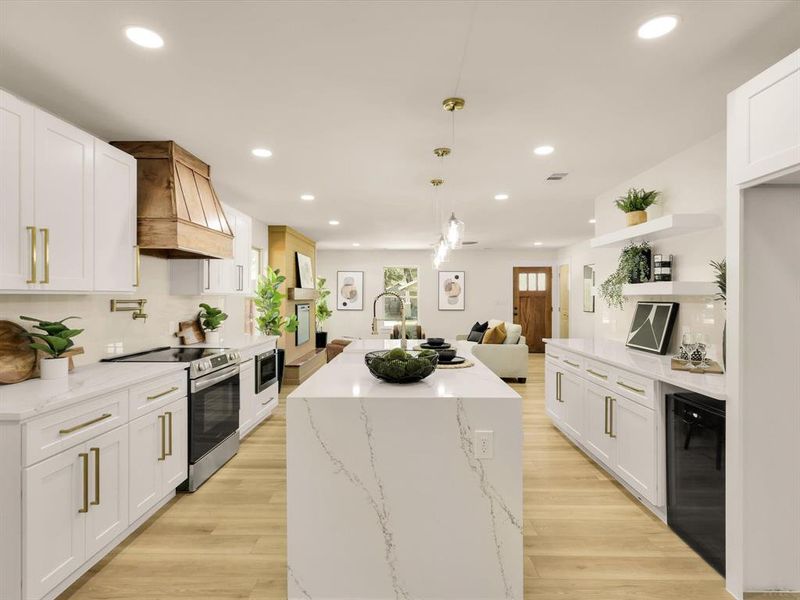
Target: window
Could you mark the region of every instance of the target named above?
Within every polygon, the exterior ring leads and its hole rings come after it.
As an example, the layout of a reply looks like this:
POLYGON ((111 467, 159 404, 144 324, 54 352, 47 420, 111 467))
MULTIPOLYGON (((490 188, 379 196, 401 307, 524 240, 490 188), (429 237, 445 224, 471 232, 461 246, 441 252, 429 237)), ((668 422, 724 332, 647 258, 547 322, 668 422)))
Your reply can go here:
MULTIPOLYGON (((402 297, 405 307, 407 320, 417 320, 418 316, 419 290, 418 267, 384 267, 384 291, 397 293, 402 297)), ((384 297, 385 320, 400 320, 400 302, 394 297, 384 297)))
POLYGON ((518 273, 518 287, 519 291, 547 291, 547 286, 546 273, 518 273))

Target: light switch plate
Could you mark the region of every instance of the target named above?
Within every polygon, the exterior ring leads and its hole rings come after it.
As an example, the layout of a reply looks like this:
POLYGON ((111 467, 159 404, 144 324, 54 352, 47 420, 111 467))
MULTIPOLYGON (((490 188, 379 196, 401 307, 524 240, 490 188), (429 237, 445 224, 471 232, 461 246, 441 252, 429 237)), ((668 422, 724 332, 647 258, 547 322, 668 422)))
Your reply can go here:
POLYGON ((474 451, 475 459, 492 459, 494 454, 493 441, 493 431, 489 430, 475 430, 474 451))

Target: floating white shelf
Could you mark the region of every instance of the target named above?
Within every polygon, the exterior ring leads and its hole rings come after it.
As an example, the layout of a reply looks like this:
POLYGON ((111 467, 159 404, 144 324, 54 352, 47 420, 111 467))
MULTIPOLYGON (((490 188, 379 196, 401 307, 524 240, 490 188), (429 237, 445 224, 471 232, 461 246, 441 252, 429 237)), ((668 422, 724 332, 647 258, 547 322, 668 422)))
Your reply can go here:
POLYGON ((621 247, 632 241, 653 241, 682 235, 716 227, 722 223, 718 214, 708 213, 699 213, 697 214, 674 214, 660 217, 639 225, 629 227, 600 236, 591 239, 590 244, 592 248, 609 247, 621 247))
POLYGON ((669 282, 651 282, 635 284, 623 284, 622 295, 625 296, 713 296, 718 293, 717 285, 713 282, 687 281, 673 281, 669 282))

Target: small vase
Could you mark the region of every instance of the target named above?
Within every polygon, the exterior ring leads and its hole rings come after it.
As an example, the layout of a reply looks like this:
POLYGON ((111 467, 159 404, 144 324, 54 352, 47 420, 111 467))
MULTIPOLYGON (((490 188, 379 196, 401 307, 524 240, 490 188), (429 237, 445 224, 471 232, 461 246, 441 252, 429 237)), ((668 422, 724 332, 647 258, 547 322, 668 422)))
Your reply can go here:
POLYGON ((40 378, 44 380, 53 380, 65 378, 68 376, 69 357, 62 357, 60 358, 43 358, 40 362, 40 378))
POLYGON ((641 224, 647 222, 647 211, 634 211, 626 213, 627 226, 633 226, 641 224))
POLYGON ((215 347, 219 347, 220 343, 220 330, 206 330, 205 333, 205 344, 211 346, 215 347))

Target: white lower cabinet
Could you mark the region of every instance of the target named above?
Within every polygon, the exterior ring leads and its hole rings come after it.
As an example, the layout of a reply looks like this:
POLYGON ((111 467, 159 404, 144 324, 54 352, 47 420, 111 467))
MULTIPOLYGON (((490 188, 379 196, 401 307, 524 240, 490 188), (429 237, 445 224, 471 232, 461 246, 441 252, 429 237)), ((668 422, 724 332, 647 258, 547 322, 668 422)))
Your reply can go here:
POLYGON ((24 540, 23 544, 24 598, 40 598, 128 527, 127 485, 128 481, 127 456, 128 448, 127 427, 122 426, 25 469, 23 474, 24 540))
MULTIPOLYGON (((636 398, 623 395, 611 381, 607 387, 589 379, 583 373, 577 375, 562 368, 554 361, 548 358, 545 369, 545 401, 547 413, 565 434, 584 448, 633 490, 654 506, 659 505, 658 482, 659 478, 658 447, 659 429, 651 396, 636 398)), ((656 383, 647 379, 644 390, 655 390, 656 383)), ((641 385, 644 378, 639 376, 629 375, 641 385)), ((627 377, 627 373, 617 370, 621 379, 627 377)))
POLYGON ((254 425, 256 413, 255 373, 254 362, 252 359, 241 365, 239 376, 240 388, 239 431, 240 439, 244 437, 254 425))
POLYGON ((266 417, 270 416, 279 403, 279 387, 277 382, 265 390, 255 396, 255 424, 262 422, 266 417))
POLYGON ((130 435, 130 485, 129 494, 130 522, 137 520, 186 479, 188 466, 188 414, 186 398, 181 398, 132 421, 129 425, 130 435))

